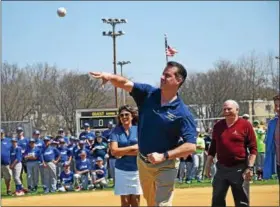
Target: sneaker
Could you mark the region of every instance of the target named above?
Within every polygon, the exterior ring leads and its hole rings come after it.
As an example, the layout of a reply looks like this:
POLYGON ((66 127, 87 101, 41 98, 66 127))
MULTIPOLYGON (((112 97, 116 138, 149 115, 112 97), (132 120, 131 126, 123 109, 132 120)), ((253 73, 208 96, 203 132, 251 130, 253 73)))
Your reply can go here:
POLYGON ((81 186, 80 188, 79 186, 75 188, 75 191, 80 191, 81 190, 81 186))
POLYGON ((22 191, 16 191, 15 194, 17 196, 21 196, 25 195, 24 191, 20 190, 22 191))
POLYGON ((187 180, 186 182, 187 184, 191 184, 193 182, 191 180, 187 180))
POLYGON ((89 186, 88 184, 88 189, 90 190, 94 188, 94 185, 90 184, 89 186))
POLYGON ((12 195, 12 191, 10 190, 8 190, 7 193, 8 196, 11 196, 12 195))
POLYGON ((37 192, 38 188, 36 185, 32 190, 33 192, 37 192))

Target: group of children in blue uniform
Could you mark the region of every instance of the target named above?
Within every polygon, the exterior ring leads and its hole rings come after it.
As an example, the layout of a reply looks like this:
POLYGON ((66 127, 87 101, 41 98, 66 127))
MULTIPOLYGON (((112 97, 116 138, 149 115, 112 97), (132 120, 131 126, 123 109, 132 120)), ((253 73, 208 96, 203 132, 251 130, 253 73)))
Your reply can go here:
MULTIPOLYGON (((86 130, 80 134, 79 138, 73 136, 65 138, 63 129, 59 129, 57 137, 47 136, 41 139, 39 130, 34 130, 32 138, 25 138, 23 134, 23 128, 17 127, 17 137, 11 138, 5 137, 4 129, 1 129, 1 178, 4 177, 8 195, 11 195, 10 185, 11 177, 13 177, 16 187, 15 195, 19 196, 29 192, 34 192, 38 191, 39 177, 40 174, 43 189, 45 193, 60 191, 75 191, 95 189, 99 187, 102 189, 107 186, 106 174, 107 175, 106 165, 108 157, 108 143, 106 138, 99 133, 94 133, 86 130), (27 176, 27 189, 22 186, 22 176, 24 171, 27 176)), ((89 125, 85 122, 85 127, 89 129, 89 125)), ((109 134, 107 130, 105 134, 109 134)))

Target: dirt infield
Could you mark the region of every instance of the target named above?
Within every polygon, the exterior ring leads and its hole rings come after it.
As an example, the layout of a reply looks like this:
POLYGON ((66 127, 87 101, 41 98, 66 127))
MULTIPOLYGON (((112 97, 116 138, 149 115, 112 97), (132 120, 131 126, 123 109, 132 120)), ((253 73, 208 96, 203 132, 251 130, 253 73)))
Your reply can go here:
MULTIPOLYGON (((14 198, 10 199, 2 199, 2 205, 5 206, 120 206, 120 201, 119 197, 113 195, 113 191, 102 191, 97 192, 91 191, 93 192, 77 193, 73 193, 50 195, 35 196, 14 198)), ((209 186, 204 188, 196 188, 180 189, 176 189, 175 194, 173 205, 176 206, 209 206, 211 202, 211 194, 212 190, 209 186)), ((255 186, 251 187, 251 206, 279 206, 279 185, 272 185, 270 186, 255 186)), ((227 198, 227 205, 232 206, 234 205, 231 193, 229 190, 227 198)), ((146 205, 144 199, 141 200, 141 205, 144 206, 146 205)))

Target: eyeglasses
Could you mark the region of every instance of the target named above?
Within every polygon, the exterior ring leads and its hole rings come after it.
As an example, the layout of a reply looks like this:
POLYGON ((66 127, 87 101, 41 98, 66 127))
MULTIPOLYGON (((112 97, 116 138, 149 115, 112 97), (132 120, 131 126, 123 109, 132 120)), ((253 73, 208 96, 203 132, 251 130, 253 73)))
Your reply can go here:
POLYGON ((120 118, 127 117, 131 114, 129 113, 123 113, 118 116, 122 117, 120 118))

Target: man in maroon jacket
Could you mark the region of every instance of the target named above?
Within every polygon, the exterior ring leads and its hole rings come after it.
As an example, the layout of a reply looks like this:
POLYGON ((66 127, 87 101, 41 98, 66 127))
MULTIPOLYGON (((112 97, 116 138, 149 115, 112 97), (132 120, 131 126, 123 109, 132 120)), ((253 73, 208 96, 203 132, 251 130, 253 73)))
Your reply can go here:
POLYGON ((211 165, 216 154, 217 154, 217 171, 214 178, 213 183, 212 207, 226 207, 225 197, 230 186, 231 188, 235 204, 236 207, 249 207, 249 182, 253 175, 253 168, 257 152, 256 137, 252 125, 248 121, 238 117, 239 107, 237 101, 229 100, 223 104, 223 111, 224 119, 216 123, 213 129, 212 140, 208 154, 205 171, 207 176, 210 177, 211 165))

